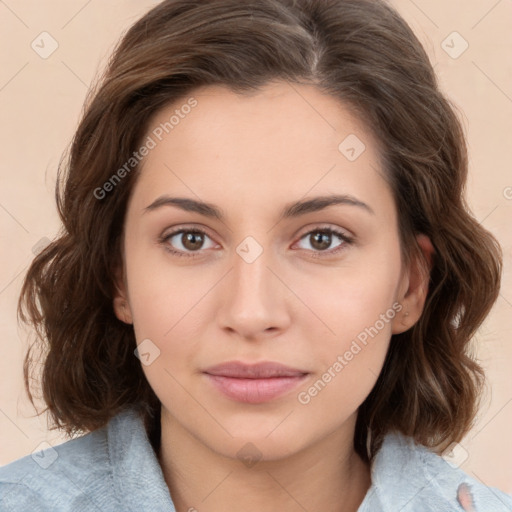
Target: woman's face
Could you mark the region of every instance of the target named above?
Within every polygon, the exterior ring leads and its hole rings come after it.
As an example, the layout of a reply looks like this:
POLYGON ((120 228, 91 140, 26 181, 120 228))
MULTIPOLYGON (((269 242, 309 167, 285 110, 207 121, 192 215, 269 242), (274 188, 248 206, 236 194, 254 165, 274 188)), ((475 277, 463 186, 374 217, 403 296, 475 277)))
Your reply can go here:
POLYGON ((250 441, 266 460, 293 454, 320 441, 336 431, 352 436, 358 407, 371 391, 381 370, 391 335, 408 329, 420 315, 425 292, 409 268, 402 268, 396 210, 391 191, 382 176, 375 141, 338 101, 312 87, 277 83, 263 87, 257 95, 242 97, 216 85, 198 89, 187 107, 187 99, 162 110, 153 118, 147 137, 148 152, 127 209, 124 246, 125 280, 115 301, 116 315, 133 324, 145 375, 161 402, 164 420, 219 453, 233 457, 250 441), (212 367, 229 361, 249 365, 268 361, 292 368, 287 372, 279 368, 273 373, 243 373, 243 368, 216 370, 212 367))

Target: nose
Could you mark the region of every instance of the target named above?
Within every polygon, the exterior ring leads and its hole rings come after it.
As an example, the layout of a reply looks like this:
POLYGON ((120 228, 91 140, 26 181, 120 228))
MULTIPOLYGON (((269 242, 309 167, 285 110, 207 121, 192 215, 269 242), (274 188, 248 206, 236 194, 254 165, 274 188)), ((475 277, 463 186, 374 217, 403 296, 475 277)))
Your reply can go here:
POLYGON ((290 320, 289 301, 292 294, 283 281, 274 259, 270 256, 270 250, 264 250, 254 259, 254 251, 262 251, 253 243, 245 253, 242 246, 233 256, 233 264, 231 269, 221 282, 218 291, 219 295, 217 317, 220 328, 237 334, 241 338, 252 340, 276 336, 288 327, 290 320))

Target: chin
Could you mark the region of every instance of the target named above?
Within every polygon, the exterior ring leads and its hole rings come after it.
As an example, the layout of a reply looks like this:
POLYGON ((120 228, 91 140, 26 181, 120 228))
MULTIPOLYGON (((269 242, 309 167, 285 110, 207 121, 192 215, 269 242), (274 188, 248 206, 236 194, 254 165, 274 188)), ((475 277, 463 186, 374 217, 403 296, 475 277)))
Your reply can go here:
MULTIPOLYGON (((280 424, 286 416, 286 413, 265 421, 259 418, 259 424, 257 419, 245 418, 245 422, 241 417, 234 423, 224 421, 223 425, 231 435, 224 435, 206 438, 202 436, 204 444, 209 445, 211 449, 225 456, 242 460, 246 457, 266 461, 274 461, 285 458, 302 450, 307 443, 307 433, 304 428, 294 427, 286 424, 287 420, 280 424)), ((206 431, 202 435, 209 435, 206 431)))

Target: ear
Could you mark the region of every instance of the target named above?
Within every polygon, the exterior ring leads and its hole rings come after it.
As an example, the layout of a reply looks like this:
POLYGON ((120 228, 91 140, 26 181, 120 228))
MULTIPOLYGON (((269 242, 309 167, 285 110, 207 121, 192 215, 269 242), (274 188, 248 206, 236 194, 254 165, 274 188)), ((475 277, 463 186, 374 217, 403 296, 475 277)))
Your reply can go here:
POLYGON ((124 273, 122 268, 118 267, 115 273, 115 291, 113 301, 113 306, 116 317, 123 322, 129 324, 133 324, 133 318, 128 298, 126 281, 124 278, 124 273))
POLYGON ((397 300, 403 307, 393 320, 392 325, 392 334, 398 334, 404 332, 411 328, 421 317, 428 292, 428 288, 433 259, 435 251, 429 237, 423 234, 419 234, 416 238, 419 246, 424 257, 424 262, 420 256, 416 256, 410 264, 409 268, 405 270, 397 300))

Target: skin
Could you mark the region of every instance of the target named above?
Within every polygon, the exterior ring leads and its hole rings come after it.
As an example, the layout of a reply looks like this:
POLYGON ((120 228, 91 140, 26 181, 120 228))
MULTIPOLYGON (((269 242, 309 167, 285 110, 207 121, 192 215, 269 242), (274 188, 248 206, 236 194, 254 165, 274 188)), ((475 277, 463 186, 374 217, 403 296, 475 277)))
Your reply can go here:
MULTIPOLYGON (((371 391, 384 362, 391 335, 409 329, 420 317, 427 293, 428 273, 422 274, 416 261, 406 268, 401 260, 397 213, 391 191, 381 174, 377 144, 369 132, 339 101, 311 86, 270 83, 251 96, 240 96, 220 86, 207 86, 193 92, 198 104, 147 156, 127 207, 124 238, 124 268, 120 270, 114 306, 118 318, 133 325, 138 344, 149 338, 161 355, 142 369, 162 404, 162 446, 159 459, 177 511, 221 512, 243 509, 247 512, 270 510, 290 512, 309 510, 356 512, 371 484, 370 469, 353 450, 353 439, 357 409, 371 391), (207 367, 234 359, 246 362, 275 361, 310 372, 301 386, 278 398, 262 404, 244 404, 225 397, 201 373, 207 367), (298 393, 308 390, 366 328, 373 325, 394 303, 403 307, 308 404, 299 403, 298 393), (279 220, 280 211, 291 202, 337 193, 349 194, 366 203, 375 214, 355 205, 336 205, 295 218, 279 220), (148 212, 144 209, 163 194, 201 200, 218 206, 226 216, 222 221, 167 205, 148 212), (367 148, 355 161, 349 161, 337 148, 349 134, 356 134, 367 148), (250 264, 236 252, 245 237, 252 236, 263 252, 250 264), (159 238, 179 228, 205 230, 204 240, 190 244, 182 233, 162 242, 159 238), (323 247, 314 238, 317 229, 334 228, 355 239, 351 245, 332 234, 323 247), (250 467, 236 454, 243 446, 260 459, 250 467), (185 253, 182 258, 169 253, 166 246, 185 253)), ((163 108, 153 119, 148 134, 161 123, 167 121, 179 104, 163 108)), ((418 241, 427 256, 433 251, 429 239, 419 234, 418 241)))

